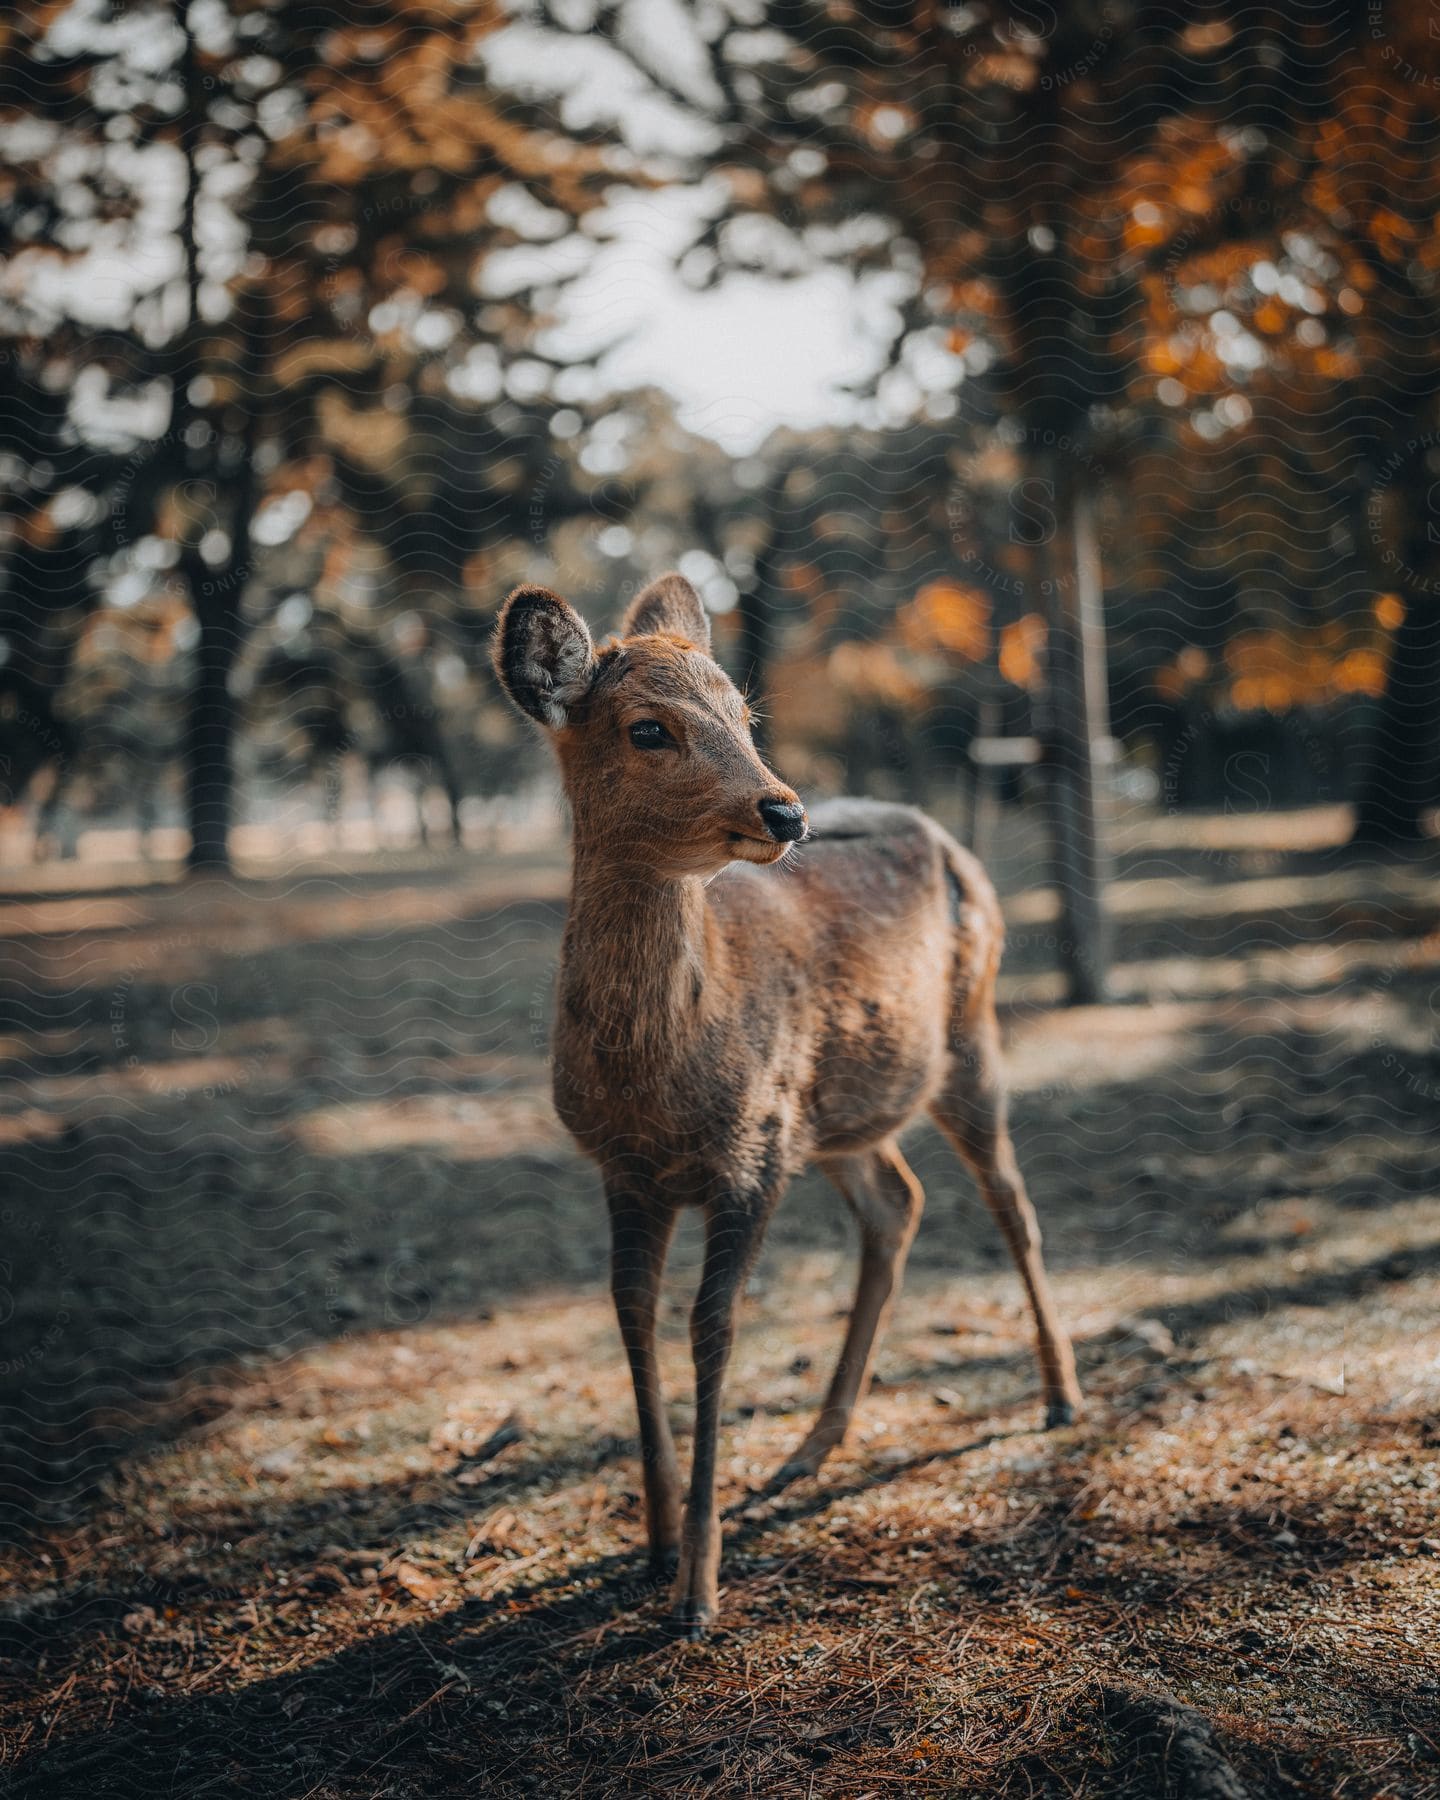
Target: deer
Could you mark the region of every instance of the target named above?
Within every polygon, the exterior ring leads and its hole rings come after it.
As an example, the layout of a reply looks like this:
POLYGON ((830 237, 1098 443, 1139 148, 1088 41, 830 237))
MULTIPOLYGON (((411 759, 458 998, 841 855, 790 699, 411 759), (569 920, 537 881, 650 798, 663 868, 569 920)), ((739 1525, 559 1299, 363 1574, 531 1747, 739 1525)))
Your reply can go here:
POLYGON ((524 584, 507 597, 497 617, 491 659, 502 690, 553 746, 572 821, 572 895, 561 947, 553 1044, 553 1094, 560 1121, 599 1170, 609 1211, 611 1292, 635 1393, 650 1559, 658 1580, 674 1570, 670 1618, 680 1636, 702 1638, 717 1619, 721 1541, 716 1489, 722 1391, 744 1283, 768 1222, 792 1177, 812 1161, 832 1180, 858 1221, 861 1264, 843 1345, 818 1416, 766 1492, 815 1475, 842 1440, 870 1383, 876 1343, 897 1294, 925 1197, 896 1140, 926 1111, 970 1168, 1015 1261, 1032 1311, 1047 1429, 1075 1421, 1082 1406, 1073 1353, 1050 1291, 1037 1223, 1011 1143, 995 1001, 1004 927, 996 894, 977 860, 918 808, 860 800, 824 800, 809 811, 760 758, 748 704, 712 655, 708 613, 691 583, 672 572, 647 585, 627 608, 618 634, 597 649, 582 616, 548 588, 524 584), (703 1213, 704 1256, 689 1322, 696 1388, 689 1488, 684 1490, 655 1351, 658 1302, 666 1252, 682 1208, 703 1213))

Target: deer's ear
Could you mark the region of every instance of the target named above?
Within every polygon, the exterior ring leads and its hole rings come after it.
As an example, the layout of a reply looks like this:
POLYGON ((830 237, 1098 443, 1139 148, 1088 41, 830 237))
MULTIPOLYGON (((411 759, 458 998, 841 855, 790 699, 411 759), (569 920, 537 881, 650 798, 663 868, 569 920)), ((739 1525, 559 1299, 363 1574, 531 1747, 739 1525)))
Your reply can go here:
POLYGON ((568 723, 570 712, 589 690, 596 662, 591 636, 583 620, 563 599, 541 586, 521 586, 508 597, 499 613, 492 646, 492 662, 500 683, 516 707, 540 725, 559 730, 568 723))
POLYGON ((686 578, 676 571, 660 575, 640 593, 626 611, 621 628, 621 636, 668 633, 684 638, 708 654, 711 645, 709 618, 696 590, 686 578))

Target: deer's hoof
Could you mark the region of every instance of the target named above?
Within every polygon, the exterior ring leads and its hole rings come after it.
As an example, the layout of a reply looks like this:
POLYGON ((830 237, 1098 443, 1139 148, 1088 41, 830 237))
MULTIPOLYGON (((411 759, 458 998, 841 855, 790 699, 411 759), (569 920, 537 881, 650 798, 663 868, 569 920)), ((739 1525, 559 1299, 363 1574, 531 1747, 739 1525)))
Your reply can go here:
POLYGON ((670 1613, 669 1622, 673 1635, 686 1641, 697 1642, 706 1638, 715 1620, 716 1610, 713 1604, 688 1597, 675 1604, 670 1613))
POLYGON ((1062 1398, 1048 1402, 1045 1418, 1045 1429, 1051 1430, 1074 1424, 1078 1418, 1080 1409, 1077 1403, 1062 1398))

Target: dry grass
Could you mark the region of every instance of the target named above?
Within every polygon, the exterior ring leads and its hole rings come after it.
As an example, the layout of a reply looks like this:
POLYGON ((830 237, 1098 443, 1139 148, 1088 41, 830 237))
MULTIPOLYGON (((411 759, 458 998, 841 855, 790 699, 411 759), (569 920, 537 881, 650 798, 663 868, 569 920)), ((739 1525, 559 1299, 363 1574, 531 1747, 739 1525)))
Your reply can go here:
MULTIPOLYGON (((762 1261, 733 1368, 721 1474, 729 1510, 722 1629, 701 1646, 671 1642, 645 1563, 628 1388, 595 1274, 541 1287, 486 1318, 447 1301, 398 1320, 360 1296, 285 1354, 199 1360, 184 1379, 109 1404, 114 1447, 98 1487, 36 1516, 8 1559, 2 1738, 15 1793, 429 1797, 465 1793, 825 1795, 1215 1793, 1222 1756, 1250 1795, 1440 1795, 1440 1223, 1424 1030, 1434 979, 1432 923, 1419 913, 1404 930, 1319 933, 1320 968, 1302 943, 1207 944, 1199 965, 1158 925, 1132 956, 1177 974, 1146 1001, 1090 1020, 1023 1008, 1015 1021, 1022 1151, 1057 1248, 1059 1297, 1079 1343, 1089 1409, 1079 1426, 1044 1435, 1017 1283, 994 1260, 984 1224, 921 1154, 933 1212, 856 1435, 816 1479, 765 1502, 757 1494, 801 1432, 836 1351, 853 1269, 839 1234, 817 1237, 807 1198, 762 1261), (1172 1698, 1202 1714, 1202 1765, 1179 1759, 1172 1698), (1232 984, 1223 966, 1250 957, 1250 980, 1232 984), (1289 953, 1282 992, 1262 971, 1289 953), (1387 1055, 1409 1073, 1385 1090, 1387 1055)), ((694 1253, 682 1239, 664 1330, 669 1391, 686 1393, 685 1299, 694 1253)), ((293 1148, 307 1118, 339 1155, 333 1094, 278 1120, 293 1148)), ((26 1100, 43 1117, 95 1103, 83 1084, 26 1100)), ((455 1153, 483 1205, 489 1153, 466 1140, 455 1153)), ((506 1037, 524 1084, 529 978, 506 1037)), ((453 1247, 483 1295, 486 1244, 453 1247)), ((548 1177, 589 1206, 585 1177, 557 1163, 548 1177)), ((306 1051, 276 1044, 289 1084, 306 1051)), ((64 955, 86 959, 72 920, 64 955)), ((367 1143, 345 1169, 365 1179, 367 1143)))
MULTIPOLYGON (((755 1299, 731 1391, 748 1399, 727 1435, 726 1497, 731 1509, 724 1629, 706 1646, 672 1645, 639 1556, 638 1477, 610 1321, 598 1299, 547 1304, 495 1323, 370 1336, 316 1349, 238 1382, 221 1417, 125 1465, 82 1528, 53 1536, 17 1572, 35 1603, 29 1679, 7 1741, 58 1792, 97 1760, 112 1792, 136 1788, 350 1795, 417 1792, 784 1793, 1103 1791, 1127 1750, 1105 1726, 1104 1691, 1117 1683, 1171 1688, 1207 1712, 1255 1792, 1416 1794, 1436 1785, 1440 1607, 1434 1436, 1440 1205, 1422 1204, 1398 1227, 1333 1241, 1305 1276, 1333 1283, 1327 1305, 1278 1307, 1167 1342, 1163 1321, 1234 1283, 1287 1288, 1294 1252, 1213 1267, 1205 1284, 1170 1283, 1137 1323, 1127 1283, 1070 1276, 1061 1294, 1084 1331, 1090 1416, 1071 1431, 1041 1435, 1022 1323, 986 1282, 910 1294, 859 1434, 817 1481, 763 1505, 751 1498, 789 1447, 835 1337, 844 1290, 834 1260, 813 1260, 755 1299)), ((681 1376, 679 1319, 669 1349, 681 1376)))

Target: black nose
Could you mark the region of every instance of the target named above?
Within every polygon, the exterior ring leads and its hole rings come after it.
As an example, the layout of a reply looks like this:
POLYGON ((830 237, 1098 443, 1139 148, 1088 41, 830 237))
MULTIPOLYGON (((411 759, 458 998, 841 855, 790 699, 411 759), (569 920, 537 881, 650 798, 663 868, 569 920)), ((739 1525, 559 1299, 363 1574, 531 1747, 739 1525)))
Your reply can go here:
POLYGON ((758 802, 758 809, 764 824, 771 837, 779 842, 797 842, 806 835, 807 825, 804 807, 798 804, 766 799, 758 802))

